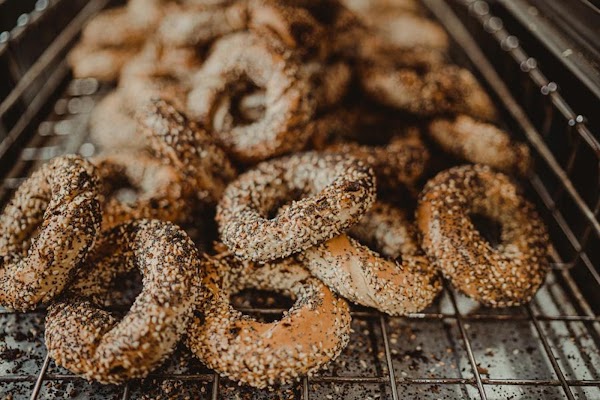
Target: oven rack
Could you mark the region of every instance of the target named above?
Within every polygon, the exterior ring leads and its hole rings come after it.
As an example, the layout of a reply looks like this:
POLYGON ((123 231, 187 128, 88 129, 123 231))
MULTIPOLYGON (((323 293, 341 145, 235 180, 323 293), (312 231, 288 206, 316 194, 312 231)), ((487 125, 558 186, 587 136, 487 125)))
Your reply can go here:
MULTIPOLYGON (((598 315, 600 280, 597 269, 599 248, 598 131, 592 131, 585 118, 572 110, 559 89, 560 76, 545 75, 533 56, 535 48, 524 50, 516 36, 509 34, 510 21, 496 17, 494 11, 503 12, 501 1, 422 0, 428 11, 444 25, 455 44, 457 60, 471 66, 504 108, 506 123, 528 141, 536 158, 536 170, 527 178, 531 192, 551 229, 553 244, 553 269, 545 285, 529 306, 498 310, 482 308, 447 287, 433 306, 423 312, 395 319, 365 308, 353 308, 353 332, 350 346, 328 370, 273 392, 241 388, 192 361, 184 351, 178 351, 177 362, 170 362, 145 380, 114 387, 91 384, 54 364, 43 349, 43 308, 22 315, 0 309, 0 395, 10 399, 31 398, 161 398, 157 392, 168 392, 175 398, 232 398, 372 399, 383 398, 535 398, 600 399, 600 319, 598 315), (587 175, 580 177, 579 158, 594 160, 586 166, 587 175)), ((73 152, 92 157, 96 147, 87 140, 86 123, 94 104, 110 89, 91 79, 71 80, 63 57, 85 20, 107 4, 106 0, 83 1, 59 0, 49 1, 31 20, 44 21, 52 10, 78 3, 79 11, 29 65, 13 58, 21 36, 40 25, 25 23, 17 34, 6 39, 3 47, 11 50, 4 59, 0 42, 0 60, 21 66, 8 95, 0 103, 0 204, 7 200, 12 192, 33 169, 54 156, 73 152)), ((252 300, 240 309, 269 318, 282 312, 252 300)))

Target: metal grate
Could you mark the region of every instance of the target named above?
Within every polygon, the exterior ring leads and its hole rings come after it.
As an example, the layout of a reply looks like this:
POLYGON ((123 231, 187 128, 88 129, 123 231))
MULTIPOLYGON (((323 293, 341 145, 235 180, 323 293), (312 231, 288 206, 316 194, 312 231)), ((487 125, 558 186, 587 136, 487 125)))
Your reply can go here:
MULTIPOLYGON (((363 308, 353 307, 353 331, 350 345, 326 371, 274 392, 258 391, 238 386, 206 369, 183 349, 178 350, 175 357, 144 381, 134 381, 122 386, 104 386, 87 382, 54 364, 46 354, 43 344, 43 309, 19 315, 0 309, 0 393, 6 398, 113 398, 117 399, 160 398, 161 391, 178 398, 252 398, 348 399, 407 398, 535 398, 600 399, 600 318, 593 307, 599 307, 600 277, 597 270, 600 226, 597 218, 600 206, 598 187, 600 147, 584 118, 576 114, 563 98, 557 84, 548 79, 503 23, 490 12, 499 5, 478 1, 448 0, 422 0, 430 12, 442 22, 457 45, 457 59, 471 64, 505 109, 506 124, 525 136, 537 157, 536 172, 528 176, 532 193, 546 215, 553 237, 553 269, 546 283, 529 306, 499 310, 483 308, 447 287, 433 306, 423 312, 400 318, 394 318, 363 308), (585 165, 586 176, 579 176, 580 157, 593 160, 585 165), (559 147, 553 144, 558 138, 567 142, 559 147), (519 102, 512 96, 519 89, 519 102)), ((93 105, 109 90, 91 79, 76 80, 64 85, 68 79, 66 67, 58 60, 86 18, 107 2, 91 0, 68 26, 35 65, 45 60, 49 64, 38 67, 39 74, 49 65, 58 65, 53 74, 57 82, 47 81, 48 91, 39 93, 21 122, 10 126, 16 146, 0 143, 0 173, 9 170, 0 182, 0 204, 6 199, 32 169, 54 156, 75 152, 90 157, 96 150, 86 137, 86 122, 93 105), (31 121, 60 87, 61 95, 53 100, 49 116, 39 124, 31 121), (31 131, 31 137, 26 145, 20 145, 17 139, 31 131)), ((240 308, 249 313, 267 318, 277 316, 283 310, 267 307, 251 297, 240 299, 240 308)), ((0 105, 0 117, 23 97, 28 88, 20 85, 20 95, 6 98, 0 105)))

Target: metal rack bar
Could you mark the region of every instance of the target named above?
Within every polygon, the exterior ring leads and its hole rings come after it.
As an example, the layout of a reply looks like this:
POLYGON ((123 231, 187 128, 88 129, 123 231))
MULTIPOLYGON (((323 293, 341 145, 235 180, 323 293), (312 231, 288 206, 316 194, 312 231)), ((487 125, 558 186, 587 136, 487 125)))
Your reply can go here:
POLYGON ((124 384, 123 393, 121 397, 122 400, 128 400, 130 397, 130 384, 128 383, 124 384))
POLYGON ((35 385, 32 392, 31 399, 32 400, 34 400, 38 398, 44 379, 44 377, 48 369, 50 361, 51 360, 49 354, 47 354, 45 358, 39 374, 37 377, 35 385))
POLYGON ((539 323, 534 313, 531 309, 531 305, 527 305, 527 310, 530 317, 541 341, 544 349, 553 368, 557 376, 566 395, 569 400, 574 400, 574 396, 569 386, 559 365, 558 364, 550 346, 548 340, 539 323))
MULTIPOLYGON (((309 382, 320 383, 358 383, 389 384, 389 376, 315 376, 306 380, 306 389, 304 386, 304 379, 302 380, 303 392, 307 393, 309 382)), ((541 385, 546 386, 560 386, 564 383, 557 379, 513 379, 515 378, 498 379, 486 378, 482 377, 481 380, 484 385, 496 385, 529 386, 541 385)), ((396 384, 435 385, 433 384, 448 385, 469 384, 475 386, 476 382, 475 378, 411 378, 406 377, 395 379, 396 384)), ((200 382, 215 382, 214 378, 215 374, 157 374, 149 374, 148 379, 163 380, 174 380, 200 382)), ((77 375, 57 374, 50 374, 48 373, 44 375, 44 381, 85 381, 82 377, 77 375)), ((566 384, 571 387, 593 387, 600 386, 600 379, 579 380, 573 379, 565 379, 566 384)), ((0 381, 5 383, 14 382, 35 382, 38 377, 37 375, 12 375, 3 377, 0 381)), ((131 393, 131 386, 127 390, 129 397, 131 393)))
POLYGON ((391 357, 391 353, 389 343, 389 338, 387 333, 386 320, 383 314, 380 314, 380 318, 379 318, 382 334, 384 346, 385 356, 387 367, 388 369, 389 383, 391 387, 392 395, 392 400, 398 400, 399 398, 397 390, 396 380, 394 370, 394 368, 391 357))
POLYGON ((310 395, 309 390, 309 384, 308 377, 304 376, 302 380, 302 398, 305 400, 309 400, 310 395))
MULTIPOLYGON (((371 310, 353 310, 351 316, 378 320, 380 328, 383 345, 388 374, 377 372, 370 376, 317 376, 302 379, 297 393, 304 399, 311 397, 311 383, 322 384, 347 384, 360 385, 365 384, 392 385, 391 397, 398 400, 400 395, 398 385, 471 385, 477 388, 480 399, 486 399, 485 386, 538 386, 561 387, 569 398, 573 398, 571 387, 600 387, 600 379, 568 379, 555 358, 550 339, 541 322, 581 322, 589 330, 599 332, 600 318, 593 313, 572 277, 569 269, 575 265, 574 261, 564 262, 554 253, 554 271, 564 282, 560 282, 569 293, 578 312, 571 314, 550 315, 536 314, 531 306, 523 307, 523 314, 488 314, 477 312, 467 314, 460 312, 457 299, 451 290, 446 289, 452 306, 452 312, 431 312, 415 313, 397 319, 405 321, 436 321, 449 320, 456 324, 465 350, 461 355, 465 354, 474 377, 398 377, 393 365, 388 324, 393 319, 371 310), (530 321, 543 348, 543 354, 549 358, 554 375, 540 379, 508 379, 486 378, 479 371, 472 343, 477 343, 475 336, 471 337, 465 324, 470 321, 485 322, 505 322, 530 321)), ((591 261, 583 250, 585 235, 577 236, 557 208, 556 196, 549 193, 542 180, 535 174, 530 177, 532 186, 549 210, 564 234, 575 248, 579 250, 579 255, 600 286, 600 281, 591 261)), ((511 95, 498 90, 499 87, 508 90, 499 77, 490 74, 490 66, 484 54, 473 57, 473 51, 478 49, 476 44, 464 46, 462 42, 464 38, 453 29, 452 23, 463 24, 451 13, 444 13, 443 24, 450 24, 449 31, 462 46, 467 54, 481 70, 482 74, 503 101, 514 102, 514 107, 524 113, 511 95)), ((573 129, 589 147, 597 144, 583 120, 577 116, 560 96, 555 86, 535 67, 529 75, 541 85, 545 85, 549 97, 554 105, 563 116, 574 116, 573 129)), ((48 372, 49 360, 47 355, 38 374, 0 374, 0 383, 21 382, 35 382, 32 399, 38 398, 44 381, 84 382, 78 375, 48 372)), ((216 399, 220 396, 220 377, 214 373, 166 373, 158 371, 150 375, 148 379, 212 383, 211 398, 216 399)), ((285 310, 262 308, 244 308, 239 311, 267 315, 278 314, 285 310)), ((433 11, 443 12, 446 3, 436 0, 422 0, 433 11)), ((14 189, 21 181, 22 176, 15 175, 0 184, 14 189)), ((126 399, 131 398, 134 384, 129 384, 117 390, 122 391, 121 398, 126 399)), ((508 46, 509 53, 517 60, 527 56, 521 49, 508 46)), ((32 154, 36 154, 38 148, 48 142, 40 140, 32 148, 32 154)), ((71 139, 54 137, 57 143, 66 143, 71 139)), ((67 145, 57 144, 59 151, 67 151, 67 145)), ((544 142, 540 139, 539 146, 550 152, 544 142)), ((0 309, 0 317, 13 314, 0 309)), ((563 172, 566 180, 570 169, 568 166, 563 172)), ((27 314, 39 314, 46 311, 41 309, 27 314)), ((516 121, 522 123, 507 106, 516 121)), ((598 210, 596 206, 593 211, 595 220, 598 210)), ((594 233, 594 227, 590 224, 590 233, 594 233)), ((453 345, 453 349, 457 350, 459 346, 453 345)), ((563 191, 570 196, 569 190, 563 191)), ((78 132, 72 135, 84 135, 78 132)), ((21 159, 23 165, 27 160, 21 159)), ((539 138, 543 137, 536 131, 539 138)), ((27 161, 28 165, 35 163, 27 161)))
POLYGON ((481 400, 487 400, 487 396, 485 389, 483 385, 482 378, 479 372, 478 367, 472 348, 471 342, 464 326, 460 311, 457 304, 455 296, 451 289, 446 288, 445 290, 449 297, 455 313, 457 325, 464 343, 467 354, 475 379, 475 383, 479 393, 481 400))
POLYGON ((220 378, 218 374, 214 373, 213 375, 212 373, 212 383, 213 381, 212 390, 211 400, 216 400, 218 399, 219 389, 220 378))

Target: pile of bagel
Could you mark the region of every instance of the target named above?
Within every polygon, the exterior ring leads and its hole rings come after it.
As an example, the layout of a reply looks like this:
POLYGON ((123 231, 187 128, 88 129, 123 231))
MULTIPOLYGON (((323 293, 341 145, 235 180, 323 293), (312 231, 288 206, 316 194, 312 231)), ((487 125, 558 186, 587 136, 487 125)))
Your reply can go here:
POLYGON ((487 307, 510 307, 530 302, 548 273, 548 237, 544 223, 517 184, 531 167, 529 149, 497 125, 497 112, 491 99, 468 70, 449 63, 449 40, 442 28, 428 18, 415 0, 317 0, 131 0, 125 6, 104 11, 89 22, 68 58, 76 77, 93 77, 116 86, 95 108, 90 119, 90 137, 102 152, 88 160, 73 154, 52 159, 23 183, 0 215, 0 306, 23 312, 47 304, 45 343, 56 363, 88 379, 108 384, 145 377, 162 364, 181 342, 208 367, 233 380, 259 388, 287 383, 321 369, 341 353, 349 341, 351 317, 349 302, 398 316, 419 312, 431 305, 442 289, 443 277, 456 289, 487 307), (233 308, 230 297, 246 288, 278 292, 292 298, 295 304, 276 322, 262 322, 233 308), (134 270, 142 276, 140 291, 126 313, 113 312, 117 282, 134 270), (475 224, 482 216, 500 227, 493 240, 475 224), (193 239, 186 232, 192 226, 202 233, 193 239))

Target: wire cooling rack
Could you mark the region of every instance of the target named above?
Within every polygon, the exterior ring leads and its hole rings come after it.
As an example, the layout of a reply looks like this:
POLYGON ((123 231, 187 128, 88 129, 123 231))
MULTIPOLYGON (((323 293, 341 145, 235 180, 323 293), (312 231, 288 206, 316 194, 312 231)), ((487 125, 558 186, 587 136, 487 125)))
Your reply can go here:
MULTIPOLYGON (((294 398, 309 399, 448 399, 459 398, 488 399, 600 399, 600 319, 597 315, 600 278, 597 271, 599 226, 598 166, 600 147, 585 120, 571 109, 554 82, 548 79, 499 18, 492 13, 495 6, 482 1, 459 1, 423 0, 429 11, 443 23, 460 51, 456 58, 472 66, 506 110, 507 124, 524 135, 536 155, 536 171, 528 177, 533 196, 550 226, 553 240, 552 272, 534 300, 527 306, 499 310, 480 307, 446 286, 440 298, 425 312, 394 318, 367 309, 354 307, 350 345, 327 370, 289 386, 263 391, 240 387, 205 368, 181 347, 167 364, 147 378, 120 386, 89 383, 52 363, 43 345, 44 309, 21 314, 0 309, 0 397, 7 399, 42 399, 51 398, 108 399, 166 398, 215 399, 294 398)), ((91 79, 69 81, 67 68, 61 58, 84 21, 107 2, 91 0, 32 65, 46 74, 41 82, 33 72, 28 83, 14 84, 10 95, 0 103, 0 136, 9 137, 16 145, 0 144, 0 172, 8 170, 0 182, 0 203, 6 201, 31 170, 51 158, 68 152, 94 156, 96 148, 87 138, 86 125, 90 111, 108 89, 91 79), (23 113, 12 119, 5 117, 28 92, 30 100, 23 113), (17 140, 30 130, 30 139, 22 145, 17 140), (47 116, 39 123, 33 116, 42 113, 47 116)), ((272 308, 267 296, 246 295, 236 299, 239 309, 265 319, 275 319, 284 310, 272 308)), ((41 13, 69 0, 58 0, 39 8, 41 13)))

